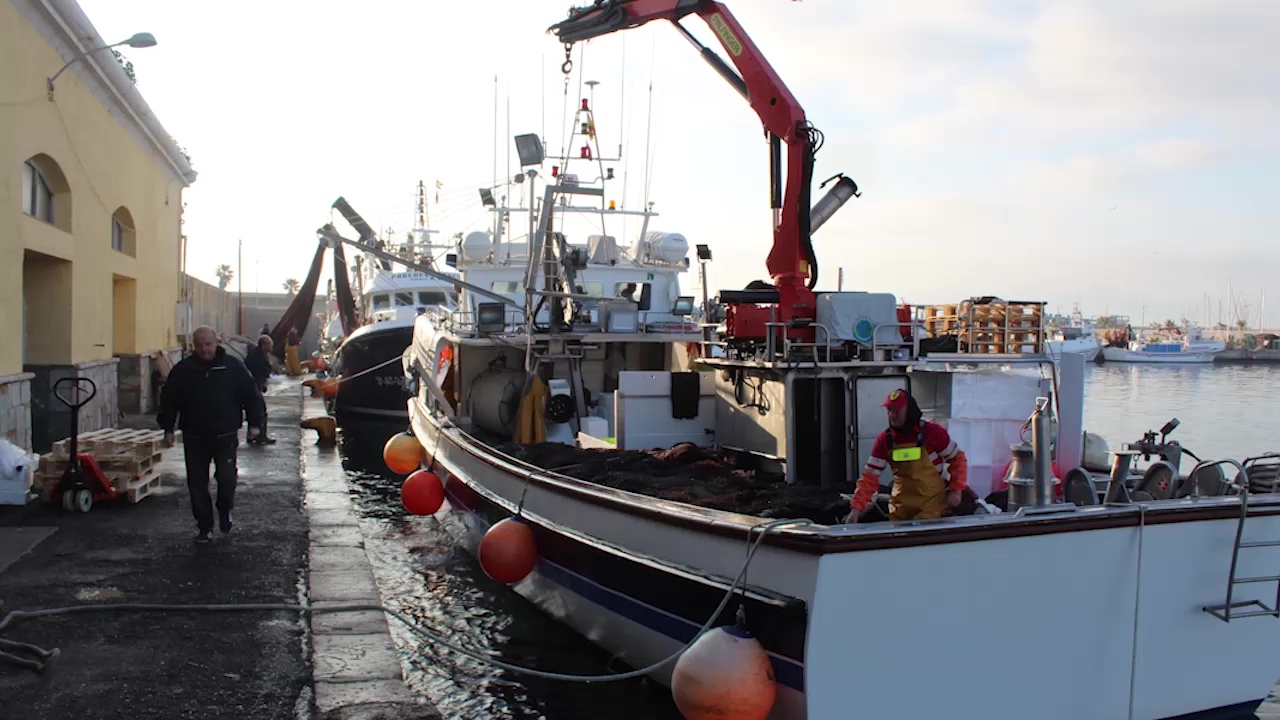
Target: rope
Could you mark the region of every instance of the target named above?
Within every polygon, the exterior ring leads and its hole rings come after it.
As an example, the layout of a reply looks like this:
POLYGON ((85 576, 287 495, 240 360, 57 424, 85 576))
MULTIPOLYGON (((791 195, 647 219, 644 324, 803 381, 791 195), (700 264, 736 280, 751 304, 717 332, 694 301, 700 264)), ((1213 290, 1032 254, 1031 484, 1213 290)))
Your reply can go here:
POLYGON ((582 675, 551 672, 512 664, 498 659, 491 650, 479 651, 459 645, 447 639, 439 632, 422 627, 401 613, 379 604, 360 604, 320 607, 304 604, 282 603, 208 604, 174 604, 128 603, 85 605, 10 612, 0 621, 0 632, 17 620, 96 612, 121 611, 148 612, 220 612, 285 611, 306 614, 364 611, 380 611, 398 620, 416 635, 470 659, 512 672, 549 680, 589 683, 622 681, 645 675, 662 667, 675 660, 693 645, 713 624, 731 600, 743 579, 754 554, 765 537, 769 532, 785 525, 812 524, 807 520, 780 519, 753 526, 748 534, 759 529, 760 533, 751 545, 746 561, 716 609, 691 640, 671 655, 646 667, 626 672, 597 675, 582 675))
POLYGON ((392 357, 388 360, 349 376, 341 376, 335 384, 339 384, 356 378, 382 368, 395 362, 403 360, 403 355, 392 357))

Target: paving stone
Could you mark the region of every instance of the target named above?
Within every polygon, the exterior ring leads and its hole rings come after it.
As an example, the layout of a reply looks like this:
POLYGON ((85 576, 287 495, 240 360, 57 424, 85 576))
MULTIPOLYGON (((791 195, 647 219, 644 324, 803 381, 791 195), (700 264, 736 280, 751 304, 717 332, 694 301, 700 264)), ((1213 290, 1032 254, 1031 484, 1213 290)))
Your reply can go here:
POLYGON ((400 661, 388 634, 384 632, 379 634, 357 635, 313 635, 314 667, 314 678, 317 684, 321 682, 348 682, 383 679, 394 680, 403 688, 400 661))
MULTIPOLYGON (((357 635, 388 634, 388 626, 385 614, 382 611, 357 611, 313 614, 311 618, 312 632, 317 635, 326 634, 357 635)), ((352 604, 347 602, 325 601, 318 601, 311 603, 316 607, 331 607, 352 604)))
POLYGON ((313 509, 308 512, 309 522, 313 528, 350 526, 358 529, 358 520, 350 509, 313 509))
POLYGON ((419 718, 423 720, 442 717, 428 705, 420 703, 417 697, 400 680, 370 680, 355 682, 317 682, 315 686, 316 706, 323 720, 398 720, 402 718, 419 718))
POLYGON ((305 478, 305 487, 308 492, 334 492, 347 493, 349 489, 348 485, 344 477, 326 474, 322 477, 309 477, 305 478))
POLYGON ((363 548, 354 546, 318 546, 311 549, 309 560, 311 573, 356 570, 369 567, 369 560, 363 548))
POLYGON ((325 601, 363 601, 380 602, 381 598, 370 567, 366 566, 355 570, 311 573, 309 598, 314 602, 325 601))
POLYGON ((349 493, 345 489, 340 492, 326 492, 308 491, 305 497, 309 512, 328 510, 352 510, 352 505, 349 493))
POLYGON ((356 547, 363 548, 363 537, 358 525, 349 525, 318 527, 313 524, 310 530, 310 543, 313 554, 318 548, 335 547, 356 547))

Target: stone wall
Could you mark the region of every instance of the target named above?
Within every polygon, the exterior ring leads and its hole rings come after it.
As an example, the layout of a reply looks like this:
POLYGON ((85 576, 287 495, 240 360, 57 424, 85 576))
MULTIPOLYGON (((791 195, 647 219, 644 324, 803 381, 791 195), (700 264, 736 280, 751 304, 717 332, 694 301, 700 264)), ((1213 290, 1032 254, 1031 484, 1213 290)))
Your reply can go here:
POLYGON ((116 427, 119 415, 118 406, 118 359, 113 358, 72 365, 28 365, 25 369, 34 375, 31 381, 31 449, 40 454, 50 452, 53 443, 71 436, 71 410, 53 395, 53 389, 58 380, 69 377, 87 377, 95 383, 97 392, 93 399, 79 410, 79 433, 103 428, 116 427))
POLYGON ((31 381, 34 376, 31 372, 7 376, 0 376, 0 435, 24 450, 30 451, 32 447, 31 416, 31 381))
POLYGON ((145 414, 154 412, 157 408, 160 388, 163 384, 161 365, 158 361, 159 355, 167 356, 169 369, 181 359, 181 348, 171 348, 144 355, 122 354, 116 356, 119 361, 118 371, 118 405, 121 412, 128 414, 145 414))

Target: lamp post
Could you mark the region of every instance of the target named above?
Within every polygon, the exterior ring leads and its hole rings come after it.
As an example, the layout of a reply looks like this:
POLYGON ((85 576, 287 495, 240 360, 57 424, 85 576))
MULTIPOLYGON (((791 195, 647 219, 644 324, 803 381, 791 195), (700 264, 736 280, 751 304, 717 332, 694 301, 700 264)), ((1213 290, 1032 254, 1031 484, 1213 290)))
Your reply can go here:
POLYGON ((51 77, 47 78, 47 91, 51 101, 54 90, 54 83, 61 74, 74 63, 92 53, 123 45, 127 45, 134 48, 143 48, 155 46, 157 42, 154 36, 150 33, 138 33, 123 41, 91 49, 71 59, 51 77))

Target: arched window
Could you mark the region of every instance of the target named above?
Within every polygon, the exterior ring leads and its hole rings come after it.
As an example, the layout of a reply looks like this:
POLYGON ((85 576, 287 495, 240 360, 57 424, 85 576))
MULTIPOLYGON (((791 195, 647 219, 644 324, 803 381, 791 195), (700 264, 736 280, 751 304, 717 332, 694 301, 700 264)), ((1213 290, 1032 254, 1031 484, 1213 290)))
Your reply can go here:
POLYGON ((25 213, 67 232, 72 232, 72 200, 69 185, 65 176, 56 162, 49 155, 38 154, 25 161, 22 170, 22 206, 25 213))
POLYGON ((113 213, 111 227, 111 245, 112 249, 136 258, 136 235, 134 222, 131 214, 126 207, 121 206, 113 213))

